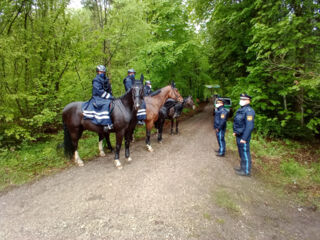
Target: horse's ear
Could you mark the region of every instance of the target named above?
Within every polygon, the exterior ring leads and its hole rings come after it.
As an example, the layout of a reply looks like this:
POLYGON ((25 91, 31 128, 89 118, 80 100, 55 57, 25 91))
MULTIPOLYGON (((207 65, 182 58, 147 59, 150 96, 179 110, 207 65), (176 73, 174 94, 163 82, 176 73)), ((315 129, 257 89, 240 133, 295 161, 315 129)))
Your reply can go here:
POLYGON ((142 73, 140 79, 141 83, 143 83, 144 79, 144 75, 142 73))

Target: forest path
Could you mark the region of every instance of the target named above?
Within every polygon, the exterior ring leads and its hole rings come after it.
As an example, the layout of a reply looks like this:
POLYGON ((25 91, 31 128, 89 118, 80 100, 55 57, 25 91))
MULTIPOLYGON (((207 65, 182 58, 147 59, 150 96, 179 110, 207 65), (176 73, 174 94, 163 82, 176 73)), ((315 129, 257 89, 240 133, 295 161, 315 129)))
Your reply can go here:
MULTIPOLYGON (((147 153, 144 141, 135 142, 131 147, 132 165, 125 164, 123 170, 118 170, 112 165, 113 153, 86 163, 84 167, 72 167, 57 174, 43 178, 36 182, 16 188, 0 196, 0 239, 6 240, 81 239, 129 240, 200 239, 214 240, 253 239, 320 239, 320 213, 301 208, 284 196, 273 193, 272 189, 266 186, 254 176, 250 178, 235 175, 233 168, 239 161, 234 155, 227 153, 226 158, 217 158, 213 149, 217 149, 217 142, 212 127, 211 107, 207 106, 204 111, 181 123, 180 127, 181 135, 168 136, 169 129, 165 130, 163 144, 156 143, 156 136, 151 137, 155 152, 147 153)), ((121 161, 125 160, 123 148, 121 154, 121 161)))

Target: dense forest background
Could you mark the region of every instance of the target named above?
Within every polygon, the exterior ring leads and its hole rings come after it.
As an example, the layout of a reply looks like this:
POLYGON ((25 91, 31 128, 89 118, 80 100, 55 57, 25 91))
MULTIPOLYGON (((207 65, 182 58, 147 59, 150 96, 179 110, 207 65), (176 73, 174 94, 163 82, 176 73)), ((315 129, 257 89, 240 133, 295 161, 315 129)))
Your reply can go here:
POLYGON ((154 0, 82 0, 83 9, 69 9, 69 0, 0 0, 0 147, 42 139, 62 128, 61 111, 66 104, 73 101, 87 101, 91 96, 91 82, 95 75, 95 66, 101 64, 106 65, 115 97, 124 94, 123 80, 129 68, 134 68, 138 74, 143 73, 147 80, 152 80, 153 90, 162 87, 174 80, 181 94, 185 96, 191 95, 196 99, 204 100, 212 94, 205 86, 218 84, 222 87, 216 91, 221 95, 233 98, 235 109, 238 105, 239 93, 246 92, 253 97, 253 107, 257 113, 256 122, 256 131, 266 136, 313 139, 320 134, 320 1, 310 0, 154 0))

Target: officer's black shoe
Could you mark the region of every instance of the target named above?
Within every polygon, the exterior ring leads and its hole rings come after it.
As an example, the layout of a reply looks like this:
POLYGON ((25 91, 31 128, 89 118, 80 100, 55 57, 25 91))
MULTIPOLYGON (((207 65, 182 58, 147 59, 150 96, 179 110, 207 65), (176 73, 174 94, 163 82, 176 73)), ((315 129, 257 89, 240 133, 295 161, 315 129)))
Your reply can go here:
POLYGON ((139 120, 137 124, 140 125, 145 125, 145 122, 143 120, 139 120))
POLYGON ((236 174, 240 176, 243 176, 250 177, 250 173, 248 174, 247 174, 242 170, 238 171, 235 171, 236 174))
POLYGON ((241 171, 242 169, 240 167, 236 168, 235 166, 234 170, 237 171, 241 171))
POLYGON ((226 155, 224 154, 216 154, 216 156, 220 157, 224 157, 226 155))
POLYGON ((109 124, 105 126, 104 125, 103 131, 104 129, 104 132, 108 133, 109 131, 113 129, 113 124, 109 124))

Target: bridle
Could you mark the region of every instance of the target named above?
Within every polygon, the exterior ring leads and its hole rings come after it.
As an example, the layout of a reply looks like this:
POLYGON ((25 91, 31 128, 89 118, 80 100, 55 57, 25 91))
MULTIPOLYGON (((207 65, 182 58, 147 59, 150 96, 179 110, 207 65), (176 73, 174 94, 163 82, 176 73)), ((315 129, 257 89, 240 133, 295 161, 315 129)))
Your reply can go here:
POLYGON ((178 100, 181 96, 178 95, 175 91, 176 87, 175 89, 172 85, 171 87, 174 93, 175 97, 176 98, 179 103, 181 101, 178 100))

